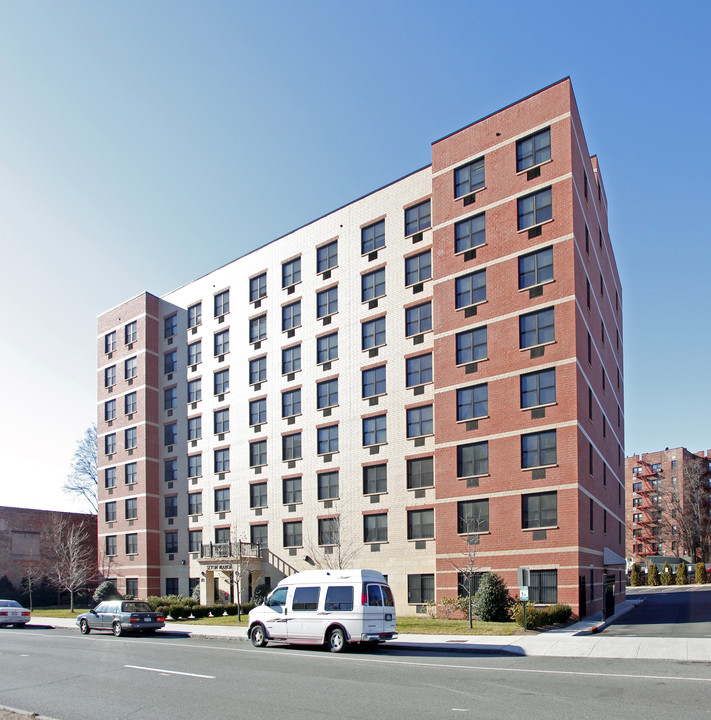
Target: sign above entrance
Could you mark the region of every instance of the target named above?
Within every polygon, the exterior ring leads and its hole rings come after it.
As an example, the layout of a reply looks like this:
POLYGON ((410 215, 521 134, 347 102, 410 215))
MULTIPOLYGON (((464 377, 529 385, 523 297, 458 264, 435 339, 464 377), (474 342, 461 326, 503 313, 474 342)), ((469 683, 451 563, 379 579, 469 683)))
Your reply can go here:
POLYGON ((232 564, 212 564, 206 566, 206 571, 232 571, 233 569, 232 564))

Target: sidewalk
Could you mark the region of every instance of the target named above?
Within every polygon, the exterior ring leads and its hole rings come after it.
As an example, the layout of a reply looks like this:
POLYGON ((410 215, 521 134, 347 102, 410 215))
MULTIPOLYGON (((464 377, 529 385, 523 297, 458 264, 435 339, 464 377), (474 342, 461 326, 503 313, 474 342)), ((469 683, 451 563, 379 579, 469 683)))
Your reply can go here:
MULTIPOLYGON (((664 660, 711 662, 711 638, 607 637, 598 633, 607 625, 599 613, 566 628, 533 635, 506 636, 428 635, 401 634, 397 640, 389 641, 386 646, 449 652, 468 652, 474 654, 507 654, 521 656, 582 657, 664 660)), ((164 632, 179 632, 195 637, 206 637, 248 641, 246 627, 211 626, 195 625, 181 622, 178 626, 168 621, 164 632)), ((62 619, 33 616, 31 624, 70 628, 77 627, 74 619, 62 619)), ((620 618, 635 607, 641 600, 627 600, 619 605, 609 621, 620 618)))

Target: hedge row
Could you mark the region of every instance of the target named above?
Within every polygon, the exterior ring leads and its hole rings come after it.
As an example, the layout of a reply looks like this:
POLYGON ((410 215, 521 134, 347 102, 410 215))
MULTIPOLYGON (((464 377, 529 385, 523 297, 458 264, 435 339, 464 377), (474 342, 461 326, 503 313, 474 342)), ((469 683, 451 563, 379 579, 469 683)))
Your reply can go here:
MULTIPOLYGON (((175 620, 191 618, 198 619, 209 617, 220 617, 226 614, 230 616, 234 616, 238 615, 239 607, 236 603, 220 604, 216 604, 204 606, 196 604, 175 603, 170 605, 159 605, 154 609, 175 620)), ((253 603, 244 603, 240 606, 242 615, 246 615, 253 607, 253 603)))
MULTIPOLYGON (((537 607, 531 603, 526 603, 526 627, 532 629, 540 627, 564 623, 568 622, 572 615, 572 610, 569 605, 559 603, 543 607, 537 607)), ((513 617, 516 623, 523 627, 523 612, 524 604, 519 602, 514 605, 513 612, 513 617)))

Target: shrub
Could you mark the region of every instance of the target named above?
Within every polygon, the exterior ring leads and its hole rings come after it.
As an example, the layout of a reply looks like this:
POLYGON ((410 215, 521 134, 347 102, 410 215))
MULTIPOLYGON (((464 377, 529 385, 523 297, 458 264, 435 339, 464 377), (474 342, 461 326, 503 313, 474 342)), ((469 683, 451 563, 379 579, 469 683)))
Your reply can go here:
POLYGON ((199 604, 199 602, 192 597, 188 597, 181 603, 184 605, 191 608, 199 604))
POLYGON ((229 603, 224 606, 224 610, 228 616, 235 616, 238 614, 239 608, 238 604, 234 603, 229 603))
POLYGON ((162 598, 158 596, 148 596, 145 601, 151 606, 154 611, 160 606, 166 605, 162 602, 162 598))
POLYGON ((154 611, 159 613, 165 616, 166 617, 168 617, 170 612, 170 607, 165 605, 159 605, 154 608, 154 611))
POLYGON ((169 615, 173 620, 177 620, 184 617, 184 613, 185 609, 184 606, 177 604, 170 606, 169 615))
POLYGON ((98 586, 93 595, 93 600, 97 604, 105 600, 117 599, 121 599, 121 595, 112 581, 106 580, 98 586))
POLYGON ((215 604, 208 606, 210 612, 213 617, 219 617, 224 616, 225 606, 220 604, 215 604))
POLYGON ((648 571, 648 577, 647 581, 649 586, 659 586, 661 583, 657 566, 654 564, 650 564, 648 571))
POLYGON ((572 609, 568 604, 557 603, 549 606, 547 609, 550 624, 558 624, 567 623, 570 619, 572 615, 572 609))
MULTIPOLYGON (((463 615, 465 620, 469 620, 469 596, 464 595, 457 598, 457 608, 463 615)), ((473 597, 472 600, 473 603, 473 597)))
POLYGON ((248 614, 255 606, 253 602, 245 602, 240 604, 242 614, 248 614))
POLYGON ((662 572, 660 576, 661 583, 666 586, 671 585, 673 581, 673 576, 670 565, 665 562, 662 572))
POLYGON ((259 605, 263 603, 264 600, 270 591, 270 587, 264 583, 261 583, 254 588, 253 595, 252 599, 255 605, 259 605))
POLYGON ((199 605, 196 605, 191 607, 192 615, 195 619, 199 619, 207 617, 209 615, 209 611, 207 607, 199 605))
POLYGON ((676 581, 676 585, 684 585, 688 583, 688 573, 686 563, 687 562, 683 561, 677 566, 676 581))
POLYGON ((643 579, 640 565, 638 563, 634 563, 631 570, 630 577, 630 586, 639 586, 643 585, 643 579))
POLYGON ((446 619, 450 619, 453 614, 457 609, 457 600, 453 598, 447 597, 443 597, 440 606, 440 613, 442 617, 446 619))
POLYGON ((480 581, 479 587, 473 599, 472 608, 474 614, 482 621, 497 621, 502 622, 510 619, 510 611, 512 600, 502 578, 494 573, 485 573, 480 581))
POLYGON ((695 583, 700 584, 705 584, 707 581, 707 574, 705 568, 704 562, 698 562, 695 566, 695 583))
POLYGON ((533 604, 521 602, 516 602, 513 606, 512 614, 514 619, 517 624, 523 627, 523 616, 524 604, 526 607, 526 627, 532 629, 539 627, 543 624, 542 614, 540 609, 535 607, 533 604))

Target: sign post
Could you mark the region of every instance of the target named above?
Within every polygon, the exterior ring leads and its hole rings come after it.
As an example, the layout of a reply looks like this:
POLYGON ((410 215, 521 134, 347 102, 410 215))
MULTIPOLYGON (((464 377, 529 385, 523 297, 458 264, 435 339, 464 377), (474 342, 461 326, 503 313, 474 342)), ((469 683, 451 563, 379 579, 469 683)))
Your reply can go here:
POLYGON ((529 590, 528 586, 521 586, 519 589, 519 598, 522 603, 523 607, 523 626, 524 632, 527 628, 527 624, 526 613, 527 605, 529 598, 529 590))

